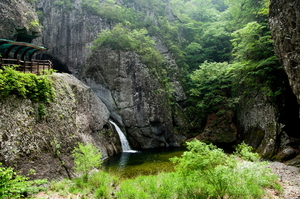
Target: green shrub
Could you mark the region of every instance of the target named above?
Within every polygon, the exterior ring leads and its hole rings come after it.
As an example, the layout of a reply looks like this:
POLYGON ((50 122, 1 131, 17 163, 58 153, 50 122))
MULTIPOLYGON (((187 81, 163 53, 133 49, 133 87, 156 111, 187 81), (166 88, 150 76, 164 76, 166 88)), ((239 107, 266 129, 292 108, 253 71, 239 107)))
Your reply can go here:
POLYGON ((89 179, 86 183, 84 180, 84 177, 75 178, 71 180, 65 179, 59 182, 53 181, 51 184, 49 191, 58 193, 61 196, 67 196, 71 194, 78 196, 82 198, 111 198, 111 194, 117 184, 117 178, 109 175, 109 174, 102 171, 92 173, 89 177, 89 179))
POLYGON ((249 146, 243 142, 242 143, 238 145, 235 149, 234 155, 238 156, 245 160, 249 161, 258 162, 260 160, 260 156, 256 153, 253 152, 253 148, 250 146, 249 146))
POLYGON ((38 76, 34 74, 30 73, 24 73, 16 71, 15 68, 18 66, 4 66, 3 69, 0 69, 0 97, 2 98, 6 97, 10 95, 16 95, 20 97, 30 99, 34 101, 46 102, 48 103, 54 100, 55 96, 54 87, 53 89, 52 81, 46 76, 38 76))
MULTIPOLYGON (((117 198, 133 198, 137 199, 158 198, 187 198, 191 199, 208 198, 230 198, 234 199, 261 198, 265 195, 264 189, 268 187, 279 190, 280 188, 277 182, 277 176, 273 175, 264 162, 254 162, 242 161, 235 156, 226 154, 220 149, 212 145, 208 145, 196 140, 188 143, 188 147, 189 151, 185 152, 181 157, 172 158, 173 162, 177 163, 176 172, 170 173, 161 173, 155 176, 140 176, 134 179, 123 180, 120 184, 120 188, 116 194, 117 198)), ((244 148, 249 149, 249 147, 243 144, 237 148, 242 149, 244 148)))
POLYGON ((83 145, 82 143, 78 143, 78 147, 75 147, 73 151, 72 152, 72 156, 74 157, 75 167, 75 172, 76 172, 83 175, 84 182, 87 182, 88 180, 88 176, 90 171, 95 168, 99 168, 101 166, 102 162, 101 157, 102 159, 102 153, 98 151, 98 150, 95 146, 90 143, 83 145))
POLYGON ((131 30, 125 27, 121 24, 117 24, 112 30, 108 31, 103 31, 98 34, 98 38, 93 42, 93 50, 101 46, 108 46, 114 49, 114 50, 133 51, 142 56, 143 62, 150 66, 160 66, 163 61, 162 55, 155 49, 154 45, 155 43, 151 37, 147 36, 148 32, 145 28, 138 30, 137 29, 131 30))
POLYGON ((239 157, 254 160, 257 162, 238 161, 234 155, 227 155, 221 150, 210 144, 210 145, 195 140, 188 143, 188 147, 189 151, 185 152, 181 158, 173 158, 172 160, 177 163, 176 171, 182 174, 182 180, 186 179, 188 180, 193 179, 193 181, 201 181, 205 184, 200 188, 201 196, 206 195, 206 197, 217 198, 229 197, 230 198, 262 198, 265 193, 264 188, 270 187, 279 190, 280 188, 277 182, 277 176, 272 174, 271 170, 267 168, 265 162, 258 162, 257 159, 258 155, 256 155, 250 151, 251 148, 244 144, 242 144, 237 147, 238 151, 236 154, 244 154, 239 157))
POLYGON ((34 193, 38 193, 40 191, 45 189, 37 186, 47 183, 47 180, 37 180, 29 181, 28 178, 17 174, 12 168, 7 168, 1 167, 1 162, 0 164, 0 198, 6 199, 15 198, 21 198, 29 195, 34 193))

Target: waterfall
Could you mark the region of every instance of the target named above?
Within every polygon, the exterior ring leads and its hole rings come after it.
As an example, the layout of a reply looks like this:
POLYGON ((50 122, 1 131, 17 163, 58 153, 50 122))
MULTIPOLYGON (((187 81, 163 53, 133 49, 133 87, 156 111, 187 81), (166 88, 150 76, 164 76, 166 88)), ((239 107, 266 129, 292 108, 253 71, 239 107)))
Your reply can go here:
POLYGON ((136 153, 137 151, 131 149, 131 148, 127 139, 122 131, 118 126, 117 124, 110 120, 108 121, 112 124, 113 124, 116 130, 117 131, 120 138, 122 148, 122 152, 136 153))

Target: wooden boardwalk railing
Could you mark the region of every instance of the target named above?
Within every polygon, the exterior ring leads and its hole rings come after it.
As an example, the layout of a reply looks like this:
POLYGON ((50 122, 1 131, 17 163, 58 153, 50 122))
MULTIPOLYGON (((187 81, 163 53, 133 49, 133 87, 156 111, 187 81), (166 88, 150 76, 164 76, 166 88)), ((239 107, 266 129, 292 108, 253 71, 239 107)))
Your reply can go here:
POLYGON ((0 68, 2 68, 2 66, 14 65, 18 65, 18 67, 16 67, 16 70, 26 73, 32 73, 40 75, 46 73, 44 72, 53 68, 53 65, 51 61, 49 60, 39 60, 23 61, 19 59, 14 59, 4 58, 0 57, 0 68))

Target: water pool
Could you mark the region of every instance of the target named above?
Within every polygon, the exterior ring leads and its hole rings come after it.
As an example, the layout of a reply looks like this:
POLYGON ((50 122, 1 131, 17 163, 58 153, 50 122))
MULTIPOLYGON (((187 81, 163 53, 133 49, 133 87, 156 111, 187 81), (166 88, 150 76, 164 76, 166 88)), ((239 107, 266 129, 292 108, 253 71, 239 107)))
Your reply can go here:
POLYGON ((133 178, 139 175, 154 175, 160 172, 169 172, 174 171, 174 165, 169 159, 176 156, 180 157, 186 149, 185 147, 177 147, 175 148, 170 148, 150 149, 139 151, 136 153, 122 153, 111 157, 107 159, 103 162, 103 170, 109 173, 117 176, 120 178, 133 178))

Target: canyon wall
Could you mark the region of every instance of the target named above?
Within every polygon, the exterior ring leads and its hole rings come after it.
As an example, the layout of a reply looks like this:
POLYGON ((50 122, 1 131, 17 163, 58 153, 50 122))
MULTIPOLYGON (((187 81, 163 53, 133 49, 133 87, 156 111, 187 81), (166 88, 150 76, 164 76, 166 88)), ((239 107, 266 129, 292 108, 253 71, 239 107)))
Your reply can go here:
POLYGON ((300 47, 300 1, 290 0, 281 1, 279 0, 271 0, 270 9, 270 20, 271 31, 274 41, 275 51, 280 60, 281 61, 288 76, 291 87, 298 100, 298 103, 300 103, 300 47))
MULTIPOLYGON (((37 4, 37 10, 43 12, 45 17, 42 22, 43 27, 42 43, 48 48, 47 55, 57 63, 56 68, 66 68, 74 75, 86 83, 106 105, 111 113, 111 117, 119 124, 127 135, 132 145, 137 148, 151 148, 165 146, 177 146, 180 141, 184 140, 184 137, 175 135, 173 124, 178 125, 185 123, 185 118, 173 114, 172 110, 176 109, 177 113, 183 111, 177 103, 186 100, 186 96, 180 81, 178 78, 180 71, 174 59, 168 49, 164 46, 160 40, 156 38, 156 47, 164 57, 166 61, 167 71, 170 84, 173 90, 171 94, 175 99, 170 102, 167 95, 165 86, 158 80, 165 77, 153 75, 153 71, 147 66, 141 62, 140 56, 133 52, 126 52, 114 51, 108 48, 99 50, 92 52, 91 47, 92 43, 100 32, 111 29, 117 24, 112 20, 101 16, 92 12, 84 7, 81 0, 74 0, 67 8, 65 4, 59 5, 53 0, 40 0, 37 4)), ((153 14, 149 13, 146 17, 155 17, 153 14)), ((143 9, 132 4, 134 9, 143 9)), ((117 4, 122 2, 117 1, 117 4)))
MULTIPOLYGON (((300 22, 300 2, 295 0, 286 0, 282 1, 278 0, 271 0, 270 3, 269 21, 272 35, 274 42, 275 52, 281 62, 288 77, 289 84, 294 95, 298 103, 294 103, 293 102, 294 106, 289 108, 291 111, 287 114, 285 114, 285 118, 288 118, 294 115, 293 119, 288 119, 286 120, 289 125, 286 138, 288 137, 289 139, 286 149, 283 149, 279 154, 285 151, 290 151, 291 147, 299 153, 300 134, 300 130, 299 123, 300 125, 299 114, 300 92, 300 22)), ((296 165, 300 166, 300 158, 299 156, 290 161, 290 163, 296 165)), ((286 139, 282 139, 281 143, 286 143, 286 139)), ((287 104, 286 108, 292 105, 291 104, 287 104)))
POLYGON ((47 178, 54 179, 74 176, 72 169, 74 165, 71 153, 78 142, 85 143, 91 143, 98 147, 102 153, 104 159, 121 151, 119 139, 118 135, 115 131, 114 127, 108 122, 110 114, 104 103, 98 98, 90 88, 71 75, 65 74, 54 74, 51 78, 53 81, 56 95, 55 101, 48 104, 35 102, 28 99, 23 99, 13 95, 0 100, 0 161, 6 166, 13 166, 26 175, 30 169, 35 169, 37 174, 33 178, 47 178))

